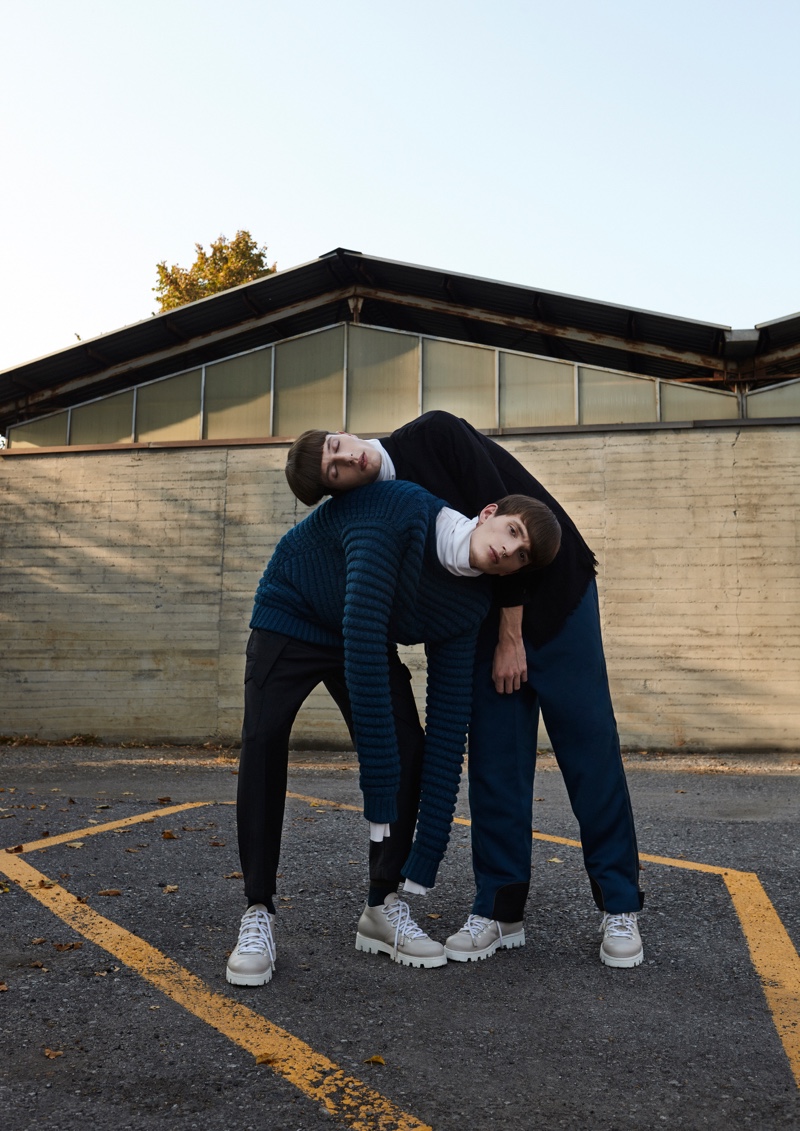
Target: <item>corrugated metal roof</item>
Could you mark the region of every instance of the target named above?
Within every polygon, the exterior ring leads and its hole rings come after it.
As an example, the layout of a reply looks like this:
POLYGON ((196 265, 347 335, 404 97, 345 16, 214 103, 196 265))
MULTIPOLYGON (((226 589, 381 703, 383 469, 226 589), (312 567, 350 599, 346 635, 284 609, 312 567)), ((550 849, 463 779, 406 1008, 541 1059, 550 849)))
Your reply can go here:
MULTIPOLYGON (((361 298, 360 321, 367 324, 502 347, 667 378, 696 381, 721 380, 729 366, 741 365, 742 344, 726 349, 733 332, 728 327, 600 301, 374 257, 339 248, 315 260, 102 335, 0 373, 0 425, 34 416, 145 381, 353 317, 348 297, 361 298)), ((763 378, 797 369, 800 350, 800 314, 758 327, 758 339, 753 336, 753 376, 763 378), (759 356, 765 358, 761 373, 757 372, 759 356)))

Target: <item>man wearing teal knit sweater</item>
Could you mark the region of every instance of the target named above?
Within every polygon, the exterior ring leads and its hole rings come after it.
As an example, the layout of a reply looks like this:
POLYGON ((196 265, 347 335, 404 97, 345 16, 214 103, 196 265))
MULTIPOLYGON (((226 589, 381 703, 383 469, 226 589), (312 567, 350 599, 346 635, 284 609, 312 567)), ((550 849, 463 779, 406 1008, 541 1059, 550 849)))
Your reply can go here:
POLYGON ((561 527, 545 504, 518 495, 490 504, 471 522, 413 483, 380 483, 323 504, 280 541, 259 584, 253 611, 245 677, 245 710, 237 805, 239 844, 248 907, 226 972, 229 983, 256 986, 270 981, 276 961, 273 935, 274 901, 285 796, 290 728, 300 706, 316 683, 324 682, 342 711, 358 751, 365 817, 370 827, 370 890, 357 935, 357 948, 373 953, 385 952, 406 965, 431 967, 445 964, 444 947, 428 938, 411 918, 408 905, 396 895, 402 877, 407 891, 423 891, 432 886, 448 840, 471 706, 472 672, 477 632, 491 602, 482 573, 503 574, 548 563, 558 551, 561 527), (408 677, 393 644, 426 643, 428 682, 425 735, 419 726, 408 677))

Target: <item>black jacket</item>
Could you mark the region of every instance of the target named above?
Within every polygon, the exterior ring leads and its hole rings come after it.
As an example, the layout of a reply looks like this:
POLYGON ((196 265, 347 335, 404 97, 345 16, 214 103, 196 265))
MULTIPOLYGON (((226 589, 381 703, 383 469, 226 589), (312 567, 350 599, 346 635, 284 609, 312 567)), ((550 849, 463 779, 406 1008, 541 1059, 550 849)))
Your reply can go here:
POLYGON ((596 571, 596 559, 565 510, 511 454, 463 420, 443 411, 432 411, 401 427, 381 442, 394 463, 398 479, 411 480, 447 501, 453 508, 470 517, 477 515, 484 506, 508 494, 522 494, 541 500, 554 511, 562 527, 562 541, 558 555, 548 567, 494 580, 496 604, 504 606, 524 605, 523 636, 536 648, 554 638, 579 603, 596 571))

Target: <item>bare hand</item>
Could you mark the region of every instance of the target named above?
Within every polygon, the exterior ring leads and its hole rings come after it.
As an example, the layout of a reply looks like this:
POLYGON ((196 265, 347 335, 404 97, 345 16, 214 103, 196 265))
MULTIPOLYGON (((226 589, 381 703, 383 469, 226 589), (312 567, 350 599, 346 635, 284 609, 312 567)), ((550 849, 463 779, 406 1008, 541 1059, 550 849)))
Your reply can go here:
POLYGON ((494 655, 492 677, 496 691, 501 694, 513 692, 519 690, 521 683, 527 681, 527 663, 525 649, 521 639, 501 638, 496 647, 494 655))

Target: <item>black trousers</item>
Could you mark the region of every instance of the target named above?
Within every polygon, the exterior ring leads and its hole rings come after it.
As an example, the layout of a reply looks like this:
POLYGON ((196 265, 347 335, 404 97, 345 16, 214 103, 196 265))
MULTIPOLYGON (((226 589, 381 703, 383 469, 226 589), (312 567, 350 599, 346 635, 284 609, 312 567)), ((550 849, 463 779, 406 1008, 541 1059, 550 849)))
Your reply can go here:
MULTIPOLYGON (((253 629, 247 646, 244 691, 245 703, 237 797, 237 820, 239 851, 248 906, 260 902, 273 911, 286 795, 289 737, 297 712, 314 687, 322 682, 336 702, 353 737, 352 717, 345 679, 343 649, 310 644, 269 631, 253 629)), ((391 835, 382 842, 370 842, 369 875, 371 885, 395 889, 401 878, 401 870, 412 844, 419 803, 424 737, 412 691, 408 669, 402 664, 393 645, 388 647, 391 700, 401 764, 401 780, 398 792, 398 819, 391 827, 391 835)), ((365 823, 363 835, 368 837, 368 827, 365 823)))

